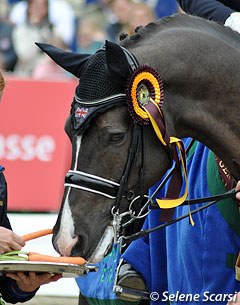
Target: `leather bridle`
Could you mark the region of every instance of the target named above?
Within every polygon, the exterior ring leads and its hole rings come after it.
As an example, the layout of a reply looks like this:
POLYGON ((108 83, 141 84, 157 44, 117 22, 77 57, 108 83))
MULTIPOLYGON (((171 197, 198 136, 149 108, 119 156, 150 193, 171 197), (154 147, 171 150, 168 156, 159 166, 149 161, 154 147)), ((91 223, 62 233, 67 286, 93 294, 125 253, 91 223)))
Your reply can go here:
MULTIPOLYGON (((172 220, 153 228, 135 233, 130 236, 126 236, 122 235, 122 230, 131 224, 136 220, 145 217, 153 208, 160 208, 153 204, 153 200, 172 174, 173 170, 170 170, 168 174, 151 197, 145 196, 144 191, 144 126, 133 123, 132 139, 128 155, 122 176, 119 182, 106 179, 102 177, 75 170, 69 170, 65 178, 65 186, 98 194, 107 198, 114 199, 114 203, 112 209, 112 213, 113 219, 112 224, 115 232, 114 241, 124 247, 128 243, 145 235, 175 223, 185 218, 189 217, 189 213, 176 219, 172 220), (141 156, 140 165, 140 179, 139 194, 137 195, 130 189, 128 188, 128 184, 134 165, 137 161, 139 155, 141 156), (123 198, 127 200, 129 204, 128 211, 121 213, 120 209, 123 198), (133 207, 137 201, 143 204, 137 213, 133 207), (123 223, 123 219, 127 216, 128 220, 123 223)), ((75 110, 78 107, 85 107, 84 109, 90 109, 86 119, 77 126, 72 126, 82 134, 88 127, 90 120, 98 114, 103 112, 113 107, 122 105, 126 105, 126 94, 117 94, 107 98, 95 101, 88 102, 80 100, 76 95, 72 106, 75 110)), ((225 194, 193 200, 188 200, 183 204, 193 204, 212 201, 202 207, 196 209, 190 212, 193 214, 206 208, 218 201, 229 197, 234 198, 236 193, 233 189, 225 194)), ((136 58, 127 50, 123 48, 131 69, 134 70, 138 65, 136 58)), ((172 163, 173 161, 171 154, 169 154, 172 163)))
POLYGON ((64 186, 70 187, 94 193, 116 200, 114 207, 117 211, 119 209, 121 201, 123 197, 130 201, 134 198, 134 192, 128 188, 128 183, 132 168, 136 161, 137 155, 140 147, 142 147, 142 140, 141 142, 142 134, 142 126, 134 125, 132 133, 132 140, 127 160, 123 174, 119 183, 111 180, 106 179, 102 177, 75 170, 69 170, 65 177, 65 182, 64 186))

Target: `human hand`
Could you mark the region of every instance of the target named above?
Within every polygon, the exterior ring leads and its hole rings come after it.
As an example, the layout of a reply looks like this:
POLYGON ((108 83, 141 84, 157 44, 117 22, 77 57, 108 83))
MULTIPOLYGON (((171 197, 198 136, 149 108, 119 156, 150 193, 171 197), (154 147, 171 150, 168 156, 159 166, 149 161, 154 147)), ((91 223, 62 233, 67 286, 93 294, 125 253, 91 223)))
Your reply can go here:
MULTIPOLYGON (((233 300, 228 302, 227 305, 240 305, 240 292, 238 292, 238 293, 234 295, 233 300)), ((238 182, 235 189, 236 189, 236 191, 240 191, 240 181, 238 181, 238 182)), ((239 192, 236 195, 236 197, 239 201, 240 199, 240 192, 239 192)))
POLYGON ((239 180, 236 186, 236 191, 239 191, 236 195, 236 197, 239 201, 240 200, 240 180, 239 180))
POLYGON ((20 289, 24 292, 32 292, 34 291, 42 285, 45 284, 59 280, 62 276, 61 274, 53 275, 49 273, 36 274, 35 272, 29 272, 28 276, 26 274, 22 272, 17 272, 19 273, 6 273, 6 277, 8 277, 16 281, 19 288, 20 289))
POLYGON ((238 12, 233 12, 226 20, 224 24, 226 26, 227 26, 240 33, 240 13, 238 12))
POLYGON ((2 93, 4 89, 5 85, 5 81, 3 76, 0 70, 0 101, 1 99, 2 93))
POLYGON ((0 226, 0 254, 1 254, 12 251, 17 250, 19 251, 25 244, 24 240, 18 235, 9 229, 0 226))
POLYGON ((234 295, 232 301, 230 301, 226 304, 229 305, 240 305, 240 292, 238 292, 238 293, 234 295))

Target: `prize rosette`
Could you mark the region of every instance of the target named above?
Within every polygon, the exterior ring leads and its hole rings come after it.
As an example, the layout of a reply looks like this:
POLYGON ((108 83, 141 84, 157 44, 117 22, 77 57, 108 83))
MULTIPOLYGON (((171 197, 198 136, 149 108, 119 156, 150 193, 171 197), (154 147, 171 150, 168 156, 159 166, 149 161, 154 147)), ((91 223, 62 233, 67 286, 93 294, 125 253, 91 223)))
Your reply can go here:
POLYGON ((143 65, 134 70, 130 76, 127 83, 126 93, 129 112, 135 123, 142 125, 146 125, 150 123, 149 116, 144 107, 151 101, 157 104, 161 108, 163 101, 164 96, 163 87, 163 83, 158 72, 151 67, 143 65))

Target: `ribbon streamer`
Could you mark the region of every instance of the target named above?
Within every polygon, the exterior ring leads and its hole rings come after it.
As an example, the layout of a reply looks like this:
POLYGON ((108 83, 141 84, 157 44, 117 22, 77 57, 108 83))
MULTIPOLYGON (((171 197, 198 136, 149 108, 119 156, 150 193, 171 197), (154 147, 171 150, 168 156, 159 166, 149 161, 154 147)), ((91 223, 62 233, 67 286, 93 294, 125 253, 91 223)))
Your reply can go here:
MULTIPOLYGON (((175 178, 177 178, 177 183, 182 183, 182 179, 181 166, 183 170, 183 176, 185 180, 185 187, 184 194, 178 198, 174 198, 156 199, 157 202, 160 208, 165 209, 172 209, 182 204, 186 199, 188 195, 188 179, 186 163, 186 155, 184 146, 182 141, 175 137, 169 137, 166 129, 164 117, 160 105, 163 101, 163 85, 160 77, 154 69, 143 65, 133 72, 130 78, 127 94, 130 112, 135 122, 139 124, 146 124, 150 121, 157 136, 161 143, 166 147, 170 147, 173 153, 173 158, 176 163, 175 170, 175 178)), ((194 225, 194 224, 189 207, 189 216, 191 224, 194 225)), ((176 193, 177 188, 171 193, 176 193)), ((174 182, 173 178, 169 185, 174 182)), ((178 196, 180 191, 175 195, 178 196)), ((173 185, 170 189, 174 189, 173 185)))

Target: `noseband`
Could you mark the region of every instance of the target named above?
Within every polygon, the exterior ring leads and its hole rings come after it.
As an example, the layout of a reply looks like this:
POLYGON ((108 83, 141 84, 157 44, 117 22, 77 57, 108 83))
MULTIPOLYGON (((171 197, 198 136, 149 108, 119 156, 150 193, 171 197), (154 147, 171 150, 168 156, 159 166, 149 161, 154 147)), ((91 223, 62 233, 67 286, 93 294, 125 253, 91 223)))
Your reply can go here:
POLYGON ((65 186, 75 188, 94 193, 104 196, 108 198, 115 199, 117 195, 119 188, 120 184, 103 178, 101 177, 89 174, 79 171, 69 170, 65 178, 65 186))

